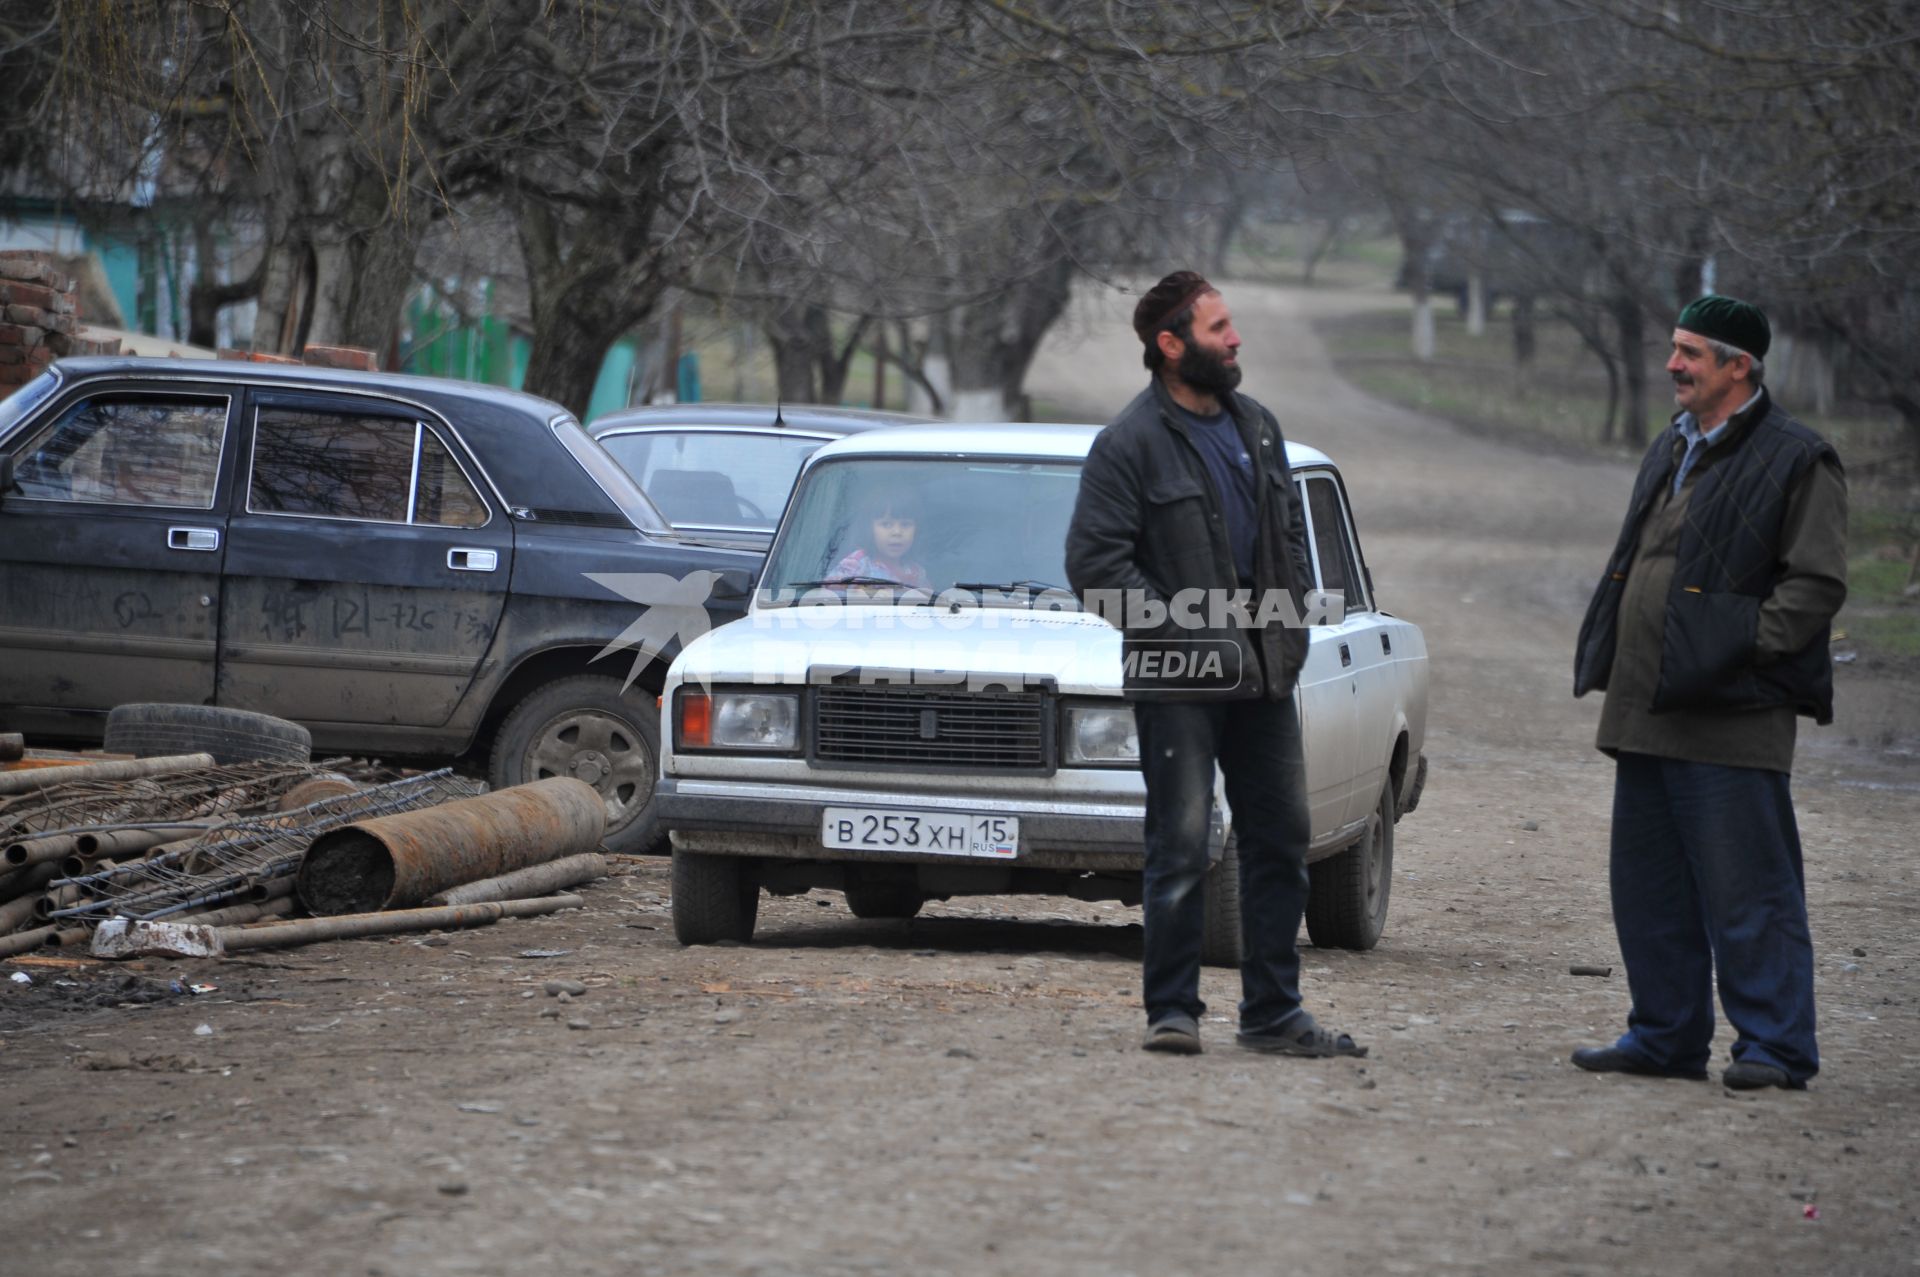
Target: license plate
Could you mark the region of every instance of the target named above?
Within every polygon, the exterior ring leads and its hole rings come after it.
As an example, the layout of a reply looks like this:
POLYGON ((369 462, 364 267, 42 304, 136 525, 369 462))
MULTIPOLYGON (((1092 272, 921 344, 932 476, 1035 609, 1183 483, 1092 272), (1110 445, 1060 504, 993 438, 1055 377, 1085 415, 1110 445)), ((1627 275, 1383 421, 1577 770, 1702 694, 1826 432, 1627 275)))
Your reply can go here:
POLYGON ((1018 819, 1010 816, 928 812, 909 812, 892 809, 833 807, 823 812, 821 840, 825 848, 924 853, 1003 859, 1013 858, 1017 855, 1018 819))

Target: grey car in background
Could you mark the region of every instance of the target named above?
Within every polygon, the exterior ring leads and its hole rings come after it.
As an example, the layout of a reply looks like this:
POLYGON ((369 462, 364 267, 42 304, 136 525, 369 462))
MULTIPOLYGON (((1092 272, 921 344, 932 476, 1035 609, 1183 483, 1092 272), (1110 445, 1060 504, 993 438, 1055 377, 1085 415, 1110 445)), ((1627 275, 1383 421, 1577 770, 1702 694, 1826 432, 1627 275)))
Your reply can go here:
POLYGON ((636 481, 678 533, 710 541, 765 550, 770 543, 802 463, 814 450, 836 438, 877 428, 926 421, 911 415, 839 407, 716 403, 651 405, 602 416, 586 429, 636 481))

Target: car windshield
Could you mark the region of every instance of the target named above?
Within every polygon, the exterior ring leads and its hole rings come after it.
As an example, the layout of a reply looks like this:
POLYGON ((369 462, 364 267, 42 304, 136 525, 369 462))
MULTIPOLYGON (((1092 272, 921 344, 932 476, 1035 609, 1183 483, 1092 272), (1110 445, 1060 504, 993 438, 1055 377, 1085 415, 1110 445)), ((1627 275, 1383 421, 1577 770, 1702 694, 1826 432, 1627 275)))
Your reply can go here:
POLYGON ((55 392, 59 384, 59 373, 49 370, 23 384, 0 403, 0 440, 4 440, 10 431, 55 392))
POLYGON ((609 433, 598 441, 619 462, 675 526, 773 531, 803 460, 825 441, 816 436, 691 428, 609 433))
POLYGON ((918 605, 964 593, 973 601, 1010 605, 1059 607, 1067 596, 1063 547, 1080 480, 1079 463, 952 457, 900 458, 854 457, 823 462, 804 475, 761 582, 762 606, 831 601, 844 596, 872 602, 918 605))

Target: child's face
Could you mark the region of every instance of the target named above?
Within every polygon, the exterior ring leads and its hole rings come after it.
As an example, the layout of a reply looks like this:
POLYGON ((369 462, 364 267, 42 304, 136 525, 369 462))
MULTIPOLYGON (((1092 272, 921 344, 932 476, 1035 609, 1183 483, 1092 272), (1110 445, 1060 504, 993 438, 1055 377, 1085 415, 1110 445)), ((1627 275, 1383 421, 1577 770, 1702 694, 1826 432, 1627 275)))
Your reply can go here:
POLYGON ((915 518, 888 513, 875 518, 872 524, 874 546, 876 554, 887 559, 898 560, 908 553, 913 543, 916 530, 915 518))

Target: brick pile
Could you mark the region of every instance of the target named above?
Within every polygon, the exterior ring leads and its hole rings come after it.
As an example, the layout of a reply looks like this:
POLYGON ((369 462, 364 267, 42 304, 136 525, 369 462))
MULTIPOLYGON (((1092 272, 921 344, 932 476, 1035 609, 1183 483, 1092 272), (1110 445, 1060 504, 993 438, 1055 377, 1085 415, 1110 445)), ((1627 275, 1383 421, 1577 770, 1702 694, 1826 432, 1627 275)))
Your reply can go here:
POLYGON ((300 365, 370 372, 380 371, 378 356, 372 350, 361 348, 307 345, 299 357, 223 348, 217 351, 217 358, 224 360, 300 365))
POLYGON ((120 339, 95 340, 87 337, 80 325, 74 280, 56 267, 49 253, 17 250, 0 252, 0 397, 39 374, 55 359, 71 355, 120 353, 120 339))

